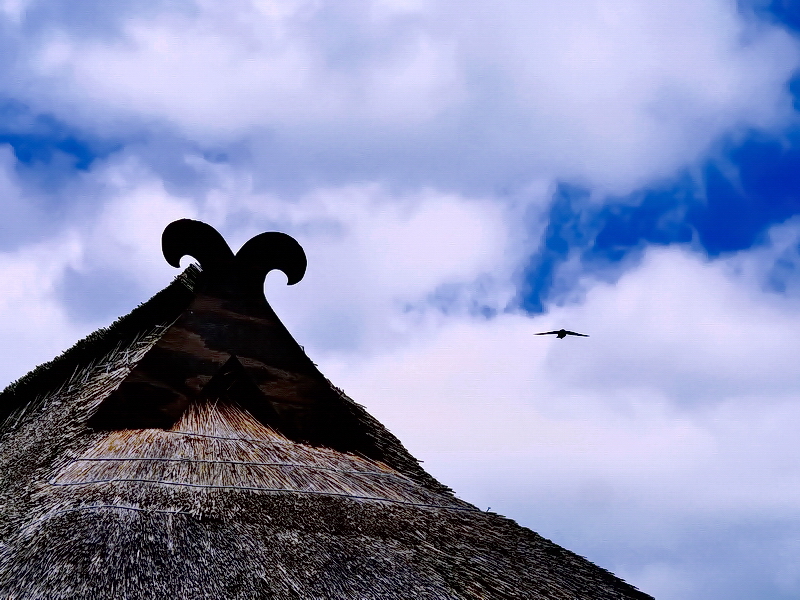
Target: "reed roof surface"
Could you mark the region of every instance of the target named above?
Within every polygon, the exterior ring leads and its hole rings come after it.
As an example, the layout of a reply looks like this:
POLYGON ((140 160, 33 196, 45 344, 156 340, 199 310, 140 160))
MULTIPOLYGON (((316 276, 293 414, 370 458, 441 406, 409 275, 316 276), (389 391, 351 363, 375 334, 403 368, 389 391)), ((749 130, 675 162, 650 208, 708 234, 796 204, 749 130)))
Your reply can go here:
MULTIPOLYGON (((79 598, 264 599, 480 599, 644 600, 649 597, 599 567, 503 517, 476 509, 426 473, 392 434, 321 375, 271 314, 244 315, 270 351, 251 351, 239 340, 240 355, 230 357, 214 345, 218 331, 197 324, 222 310, 197 290, 201 271, 192 266, 169 287, 109 328, 93 334, 52 362, 32 372, 0 394, 0 508, 0 597, 56 599, 79 598), (154 427, 133 409, 131 390, 156 389, 173 374, 156 372, 161 363, 176 369, 196 369, 200 375, 177 382, 204 392, 142 409, 167 420, 154 427), (338 437, 324 428, 329 421, 349 433, 338 437), (191 346, 191 361, 183 354, 191 346)), ((241 306, 229 303, 223 306, 226 317, 242 323, 241 306)))

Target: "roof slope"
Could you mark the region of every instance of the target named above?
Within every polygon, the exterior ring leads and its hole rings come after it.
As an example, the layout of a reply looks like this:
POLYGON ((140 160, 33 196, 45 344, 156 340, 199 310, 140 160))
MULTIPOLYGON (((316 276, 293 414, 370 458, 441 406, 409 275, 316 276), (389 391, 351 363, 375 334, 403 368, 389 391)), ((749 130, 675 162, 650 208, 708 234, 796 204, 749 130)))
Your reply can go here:
POLYGON ((106 330, 96 333, 0 394, 0 410, 6 418, 0 433, 0 597, 51 599, 124 597, 129 599, 390 598, 650 599, 599 567, 507 519, 465 503, 427 473, 390 432, 322 376, 285 329, 263 298, 263 254, 280 251, 271 267, 286 270, 290 283, 300 279, 306 261, 295 241, 281 234, 261 234, 234 255, 209 226, 183 220, 165 230, 165 256, 175 265, 184 251, 200 259, 204 271, 191 267, 167 289, 106 330))

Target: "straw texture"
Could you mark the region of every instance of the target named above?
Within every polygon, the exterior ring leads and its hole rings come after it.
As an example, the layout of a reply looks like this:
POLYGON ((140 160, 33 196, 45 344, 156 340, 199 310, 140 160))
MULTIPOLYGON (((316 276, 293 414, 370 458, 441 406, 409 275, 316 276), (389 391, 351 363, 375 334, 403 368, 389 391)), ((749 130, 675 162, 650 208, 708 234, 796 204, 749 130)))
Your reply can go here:
MULTIPOLYGON (((165 348, 164 339, 176 340, 196 326, 181 317, 198 298, 194 287, 199 273, 194 267, 168 289, 107 330, 99 332, 0 395, 0 406, 6 417, 0 429, 0 598, 51 600, 99 598, 198 600, 309 599, 408 599, 643 600, 651 598, 602 569, 505 518, 475 509, 425 472, 395 437, 360 407, 327 381, 270 320, 270 355, 285 356, 281 370, 263 353, 240 368, 220 354, 223 367, 213 386, 205 379, 204 393, 189 394, 166 427, 123 427, 133 401, 111 414, 123 421, 112 427, 91 425, 130 381, 159 385, 153 366, 139 367, 165 348), (353 451, 308 414, 323 409, 359 431, 353 451), (296 393, 287 384, 292 381, 312 382, 296 393)), ((186 369, 191 362, 176 360, 175 368, 186 369)), ((216 318, 213 309, 202 318, 216 318)))

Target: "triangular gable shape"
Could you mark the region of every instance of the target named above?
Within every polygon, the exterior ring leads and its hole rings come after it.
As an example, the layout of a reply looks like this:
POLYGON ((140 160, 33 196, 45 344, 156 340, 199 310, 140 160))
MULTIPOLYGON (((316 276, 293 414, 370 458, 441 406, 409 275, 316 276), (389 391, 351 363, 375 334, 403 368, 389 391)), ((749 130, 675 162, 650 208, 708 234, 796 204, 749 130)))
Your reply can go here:
POLYGON ((290 284, 298 283, 305 271, 306 259, 301 247, 291 237, 277 233, 262 234, 251 240, 235 256, 215 230, 203 223, 183 219, 172 224, 163 233, 164 256, 175 266, 183 255, 193 252, 201 262, 203 274, 194 300, 145 355, 118 388, 103 401, 89 423, 97 429, 171 428, 193 403, 208 395, 207 387, 224 375, 229 384, 248 391, 250 413, 291 440, 363 455, 379 461, 392 461, 364 428, 358 416, 318 370, 282 324, 263 296, 263 280, 269 270, 276 268, 286 272, 290 284))
POLYGON ((305 257, 297 242, 282 234, 258 235, 234 255, 217 231, 202 223, 185 220, 169 225, 163 238, 165 258, 176 267, 186 253, 201 262, 202 272, 191 266, 174 284, 107 330, 91 337, 5 391, 0 403, 0 597, 51 600, 122 598, 129 600, 322 600, 492 599, 649 600, 653 599, 593 564, 509 520, 466 503, 424 471, 393 434, 324 378, 284 327, 263 297, 263 279, 273 267, 285 271, 291 285, 304 275, 305 257))

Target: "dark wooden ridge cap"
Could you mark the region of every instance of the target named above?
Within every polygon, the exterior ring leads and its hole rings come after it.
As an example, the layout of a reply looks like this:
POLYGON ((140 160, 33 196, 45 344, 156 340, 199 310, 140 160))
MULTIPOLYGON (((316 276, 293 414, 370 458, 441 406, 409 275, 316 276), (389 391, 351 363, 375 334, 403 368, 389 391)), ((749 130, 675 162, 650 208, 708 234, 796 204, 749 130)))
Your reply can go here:
POLYGON ((239 404, 261 422, 294 442, 324 447, 381 461, 434 491, 451 494, 451 490, 426 473, 395 436, 324 377, 281 322, 264 297, 263 286, 267 273, 275 268, 285 272, 291 285, 302 280, 306 266, 305 254, 296 240, 285 234, 270 231, 252 238, 235 255, 217 230, 199 221, 181 220, 168 225, 162 239, 165 259, 176 268, 185 254, 199 260, 201 269, 191 265, 170 286, 107 328, 96 331, 52 361, 35 369, 0 393, 0 420, 39 396, 56 390, 75 373, 118 347, 124 348, 143 334, 165 326, 158 339, 117 388, 103 400, 87 424, 97 430, 156 428, 168 429, 177 422, 190 406, 212 400, 239 404))

